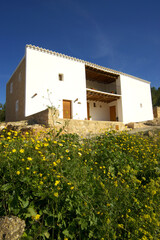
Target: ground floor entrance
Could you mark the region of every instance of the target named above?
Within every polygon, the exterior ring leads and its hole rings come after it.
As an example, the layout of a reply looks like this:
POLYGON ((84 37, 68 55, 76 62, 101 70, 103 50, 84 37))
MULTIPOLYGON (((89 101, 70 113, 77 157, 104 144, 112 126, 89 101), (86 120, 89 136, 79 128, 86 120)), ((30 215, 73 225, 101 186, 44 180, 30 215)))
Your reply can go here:
POLYGON ((71 119, 71 101, 69 100, 63 100, 63 118, 66 119, 71 119))
POLYGON ((110 121, 116 121, 116 106, 110 106, 110 121))

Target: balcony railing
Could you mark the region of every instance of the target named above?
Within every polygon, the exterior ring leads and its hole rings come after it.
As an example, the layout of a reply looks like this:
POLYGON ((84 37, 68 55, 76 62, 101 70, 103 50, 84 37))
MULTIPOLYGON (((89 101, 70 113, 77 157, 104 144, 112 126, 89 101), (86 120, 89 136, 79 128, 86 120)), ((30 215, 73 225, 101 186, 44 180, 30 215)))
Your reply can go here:
POLYGON ((87 87, 88 91, 90 89, 91 90, 100 91, 101 92, 114 94, 121 95, 121 90, 120 86, 115 85, 117 86, 105 86, 105 88, 101 86, 91 87, 88 85, 87 87))

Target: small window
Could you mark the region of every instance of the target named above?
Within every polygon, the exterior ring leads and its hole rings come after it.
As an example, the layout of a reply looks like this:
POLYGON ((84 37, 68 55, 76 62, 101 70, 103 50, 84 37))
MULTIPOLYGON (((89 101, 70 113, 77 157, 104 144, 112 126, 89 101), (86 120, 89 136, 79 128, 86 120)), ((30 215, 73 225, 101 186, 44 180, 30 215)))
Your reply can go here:
POLYGON ((63 74, 59 74, 59 81, 64 81, 64 75, 63 74))
POLYGON ((22 77, 22 72, 20 72, 18 76, 19 83, 21 81, 22 77))
POLYGON ((141 102, 140 104, 140 108, 144 107, 143 106, 141 102))
POLYGON ((10 93, 14 92, 13 91, 13 82, 11 82, 10 85, 10 93))
POLYGON ((93 103, 93 107, 96 107, 96 103, 93 103))
POLYGON ((19 100, 16 100, 15 111, 18 112, 19 108, 19 100))

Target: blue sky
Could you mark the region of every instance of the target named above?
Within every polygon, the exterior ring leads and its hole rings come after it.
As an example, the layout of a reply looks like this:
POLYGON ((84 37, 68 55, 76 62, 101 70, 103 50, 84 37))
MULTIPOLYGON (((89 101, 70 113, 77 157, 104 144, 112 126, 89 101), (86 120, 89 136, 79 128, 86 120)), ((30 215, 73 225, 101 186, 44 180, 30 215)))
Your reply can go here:
POLYGON ((0 103, 5 103, 5 95, 6 84, 25 53, 25 45, 30 44, 45 48, 85 60, 139 77, 151 82, 151 86, 160 87, 160 0, 1 0, 0 3, 0 103))

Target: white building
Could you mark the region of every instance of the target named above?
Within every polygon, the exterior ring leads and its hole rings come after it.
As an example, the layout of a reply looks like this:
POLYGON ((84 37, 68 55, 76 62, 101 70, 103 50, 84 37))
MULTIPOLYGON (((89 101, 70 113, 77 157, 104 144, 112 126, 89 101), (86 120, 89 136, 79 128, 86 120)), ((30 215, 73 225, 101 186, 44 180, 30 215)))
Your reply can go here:
POLYGON ((153 119, 152 102, 151 97, 150 82, 144 80, 133 76, 81 60, 31 45, 27 45, 26 48, 25 55, 10 79, 7 84, 6 95, 6 121, 22 120, 29 116, 42 111, 46 109, 48 105, 54 105, 59 111, 59 118, 67 118, 84 120, 87 119, 92 118, 92 120, 107 121, 118 121, 123 123, 144 121, 153 119))

